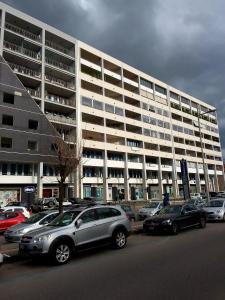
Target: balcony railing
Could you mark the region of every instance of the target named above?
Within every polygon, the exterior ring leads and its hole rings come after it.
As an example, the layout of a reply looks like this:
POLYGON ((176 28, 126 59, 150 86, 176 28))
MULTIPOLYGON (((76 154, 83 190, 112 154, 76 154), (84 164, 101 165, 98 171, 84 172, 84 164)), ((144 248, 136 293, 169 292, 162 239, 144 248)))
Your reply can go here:
POLYGON ((54 49, 58 51, 68 55, 71 56, 69 49, 64 48, 64 47, 53 42, 48 40, 46 40, 45 43, 45 45, 54 49))
POLYGON ((41 75, 40 71, 33 70, 29 68, 21 66, 22 65, 18 65, 13 63, 9 63, 10 67, 12 68, 14 72, 16 72, 30 76, 40 78, 41 76, 41 75))
POLYGON ((46 94, 45 99, 49 101, 51 101, 57 103, 58 103, 69 106, 74 106, 74 101, 69 99, 57 96, 56 95, 46 94))
POLYGON ((14 32, 29 38, 33 40, 38 41, 40 42, 41 40, 41 36, 30 32, 19 27, 11 24, 9 23, 5 23, 5 28, 10 30, 14 32))
POLYGON ((32 96, 35 97, 41 98, 41 91, 40 90, 36 90, 31 88, 26 88, 28 93, 32 96))
POLYGON ((50 121, 54 121, 56 122, 69 124, 74 125, 76 124, 76 122, 75 118, 74 118, 67 116, 57 114, 48 112, 45 112, 45 113, 47 117, 50 121))
POLYGON ((73 72, 75 70, 72 67, 65 64, 59 61, 51 59, 51 58, 46 57, 45 60, 47 64, 51 65, 60 69, 65 70, 69 72, 73 72))
POLYGON ((35 59, 40 60, 41 60, 41 54, 38 52, 33 51, 27 48, 26 48, 19 46, 16 44, 11 43, 7 41, 4 41, 4 47, 12 51, 20 53, 26 56, 28 56, 35 59))
POLYGON ((52 83, 66 88, 73 89, 75 88, 74 84, 70 82, 67 82, 63 80, 49 75, 45 75, 46 82, 47 81, 52 83))

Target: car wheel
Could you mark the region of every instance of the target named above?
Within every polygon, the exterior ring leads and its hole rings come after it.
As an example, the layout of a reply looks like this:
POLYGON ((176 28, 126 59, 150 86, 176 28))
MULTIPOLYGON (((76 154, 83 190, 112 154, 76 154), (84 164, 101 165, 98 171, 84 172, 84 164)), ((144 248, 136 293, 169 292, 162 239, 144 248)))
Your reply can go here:
POLYGON ((112 243, 114 247, 114 248, 119 249, 121 249, 125 247, 127 242, 127 236, 125 230, 121 229, 115 231, 112 237, 112 243))
POLYGON ((171 230, 173 235, 179 234, 178 233, 178 226, 176 222, 172 223, 172 225, 171 230))
POLYGON ((206 220, 203 216, 202 218, 201 216, 199 224, 200 228, 205 228, 206 226, 206 220))
POLYGON ((51 257, 53 262, 58 265, 66 264, 70 259, 71 258, 71 254, 72 250, 70 246, 67 242, 65 242, 61 241, 63 242, 58 242, 58 243, 54 245, 51 253, 51 257))
POLYGON ((48 204, 48 207, 51 208, 55 205, 54 204, 51 200, 48 204))

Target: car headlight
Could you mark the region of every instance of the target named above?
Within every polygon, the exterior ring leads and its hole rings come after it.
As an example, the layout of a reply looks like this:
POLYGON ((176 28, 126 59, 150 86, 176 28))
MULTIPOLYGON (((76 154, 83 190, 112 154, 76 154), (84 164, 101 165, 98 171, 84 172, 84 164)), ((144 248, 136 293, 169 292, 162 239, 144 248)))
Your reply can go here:
POLYGON ((161 223, 164 225, 171 225, 172 223, 173 222, 169 219, 165 220, 161 223))
POLYGON ((34 239, 34 243, 44 242, 42 241, 47 240, 51 239, 51 234, 47 235, 44 235, 34 239))
POLYGON ((23 230, 19 230, 14 233, 16 234, 22 234, 26 233, 26 230, 22 229, 23 230))
POLYGON ((222 210, 218 210, 215 212, 219 213, 222 213, 222 210))

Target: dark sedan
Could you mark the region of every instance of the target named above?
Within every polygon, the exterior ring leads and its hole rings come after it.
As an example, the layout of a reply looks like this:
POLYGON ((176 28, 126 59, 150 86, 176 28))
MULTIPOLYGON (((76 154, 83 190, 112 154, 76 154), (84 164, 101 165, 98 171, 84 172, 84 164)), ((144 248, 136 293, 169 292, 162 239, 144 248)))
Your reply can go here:
POLYGON ((207 219, 206 212, 203 210, 199 209, 193 205, 189 204, 182 205, 171 205, 164 208, 156 215, 146 219, 143 224, 143 228, 144 232, 149 233, 159 231, 167 231, 173 234, 177 234, 181 230, 190 227, 198 226, 201 228, 205 228, 206 224, 206 217, 207 219))

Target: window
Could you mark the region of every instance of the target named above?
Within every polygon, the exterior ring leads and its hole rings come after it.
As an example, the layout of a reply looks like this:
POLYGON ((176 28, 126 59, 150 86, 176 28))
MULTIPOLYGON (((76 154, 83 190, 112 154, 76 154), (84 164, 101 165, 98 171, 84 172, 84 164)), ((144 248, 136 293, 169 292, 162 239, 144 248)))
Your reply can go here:
POLYGON ((164 95, 166 95, 166 89, 160 86, 156 85, 155 86, 155 90, 160 93, 164 95))
POLYGON ((103 103, 99 101, 93 100, 93 107, 100 110, 103 110, 103 103))
POLYGON ((107 104, 105 104, 105 111, 107 112, 114 113, 114 106, 107 104))
POLYGON ((1 147, 4 148, 12 148, 12 139, 11 138, 3 137, 1 139, 1 147))
POLYGON ((4 93, 3 96, 3 102, 10 104, 14 104, 14 95, 12 94, 4 93))
POLYGON ((80 218, 83 222, 84 223, 92 222, 97 220, 97 217, 96 212, 93 208, 92 210, 89 210, 83 213, 80 218))
POLYGON ((147 79, 140 78, 140 84, 148 88, 152 89, 152 85, 153 85, 150 81, 146 80, 147 79))
POLYGON ((16 173, 16 164, 11 164, 10 167, 10 175, 15 175, 16 173))
POLYGON ((2 165, 2 175, 7 175, 8 169, 8 165, 4 163, 2 165))
POLYGON ((115 209, 114 210, 109 208, 100 208, 98 209, 97 210, 97 211, 99 219, 104 219, 109 218, 120 215, 121 213, 115 209), (116 213, 118 212, 119 214, 116 213))
POLYGON ((123 109, 116 107, 115 108, 115 114, 122 116, 123 116, 123 109))
POLYGON ((37 142, 35 141, 28 141, 27 150, 30 151, 37 151, 37 142))
POLYGON ((179 95, 175 93, 170 91, 170 97, 176 100, 179 100, 179 95))
POLYGON ((2 124, 5 125, 13 126, 13 116, 7 115, 2 115, 2 124))
POLYGON ((86 106, 92 107, 92 99, 86 98, 87 97, 82 97, 82 104, 86 106))
POLYGON ((38 121, 34 120, 30 120, 29 119, 28 124, 29 129, 37 130, 38 128, 38 121))

